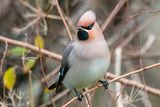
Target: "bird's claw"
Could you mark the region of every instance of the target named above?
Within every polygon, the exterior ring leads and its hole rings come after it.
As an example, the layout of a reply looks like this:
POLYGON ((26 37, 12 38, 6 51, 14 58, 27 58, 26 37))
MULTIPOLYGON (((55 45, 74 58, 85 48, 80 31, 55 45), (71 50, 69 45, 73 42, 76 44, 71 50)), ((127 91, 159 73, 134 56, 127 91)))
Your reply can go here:
POLYGON ((84 97, 82 93, 77 92, 77 90, 75 88, 76 96, 77 96, 79 101, 82 101, 83 97, 84 97))
POLYGON ((99 80, 99 82, 103 85, 105 89, 108 89, 108 86, 109 84, 107 80, 99 80))
POLYGON ((77 96, 79 101, 82 101, 83 97, 84 97, 82 93, 78 93, 77 96))

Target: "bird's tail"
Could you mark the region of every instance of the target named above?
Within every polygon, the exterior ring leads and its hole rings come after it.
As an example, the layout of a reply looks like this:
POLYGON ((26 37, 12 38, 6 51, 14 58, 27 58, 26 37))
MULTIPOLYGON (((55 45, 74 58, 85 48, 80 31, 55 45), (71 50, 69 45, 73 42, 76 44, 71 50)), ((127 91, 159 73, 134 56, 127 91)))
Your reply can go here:
POLYGON ((64 88, 63 84, 62 83, 58 85, 58 82, 55 82, 55 83, 48 87, 48 88, 46 89, 50 91, 53 90, 57 93, 61 92, 64 88))
POLYGON ((55 93, 56 89, 56 86, 57 82, 55 82, 55 83, 48 87, 46 87, 44 91, 46 92, 50 92, 54 91, 55 93))
POLYGON ((51 90, 56 88, 57 86, 57 82, 56 82, 47 88, 49 89, 47 90, 51 90))

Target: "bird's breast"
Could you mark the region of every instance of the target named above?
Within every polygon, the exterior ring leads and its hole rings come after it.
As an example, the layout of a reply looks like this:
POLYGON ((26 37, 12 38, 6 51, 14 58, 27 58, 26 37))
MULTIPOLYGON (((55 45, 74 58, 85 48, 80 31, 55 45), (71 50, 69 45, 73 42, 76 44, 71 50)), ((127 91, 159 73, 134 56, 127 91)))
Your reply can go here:
POLYGON ((72 59, 73 63, 72 62, 71 67, 67 73, 65 77, 63 82, 64 86, 65 86, 70 89, 77 89, 81 88, 79 89, 85 88, 94 84, 104 76, 107 70, 109 65, 109 61, 105 57, 103 58, 98 58, 85 60, 81 60, 76 58, 74 58, 74 62, 72 59))
POLYGON ((85 45, 86 44, 81 44, 78 42, 73 43, 74 48, 73 49, 69 56, 68 60, 70 65, 70 68, 66 74, 65 79, 64 77, 63 83, 66 88, 73 89, 79 89, 85 88, 94 84, 100 79, 104 76, 109 66, 110 61, 109 56, 109 52, 108 47, 105 41, 100 41, 102 42, 98 42, 92 43, 92 42, 85 45))

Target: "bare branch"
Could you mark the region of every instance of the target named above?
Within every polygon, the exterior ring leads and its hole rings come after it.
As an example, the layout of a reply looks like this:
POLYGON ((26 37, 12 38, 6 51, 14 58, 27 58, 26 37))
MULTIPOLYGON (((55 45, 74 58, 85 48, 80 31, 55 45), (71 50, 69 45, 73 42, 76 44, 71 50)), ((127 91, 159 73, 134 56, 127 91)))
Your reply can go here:
MULTIPOLYGON (((46 78, 43 64, 42 57, 41 48, 39 48, 39 54, 40 58, 39 56, 40 62, 41 72, 43 76, 45 82, 43 83, 45 83, 45 87, 49 87, 47 83, 48 83, 48 82, 46 78)), ((52 97, 50 91, 49 93, 49 97, 51 101, 53 106, 54 106, 54 102, 52 101, 52 97)))
POLYGON ((154 35, 150 35, 145 43, 140 50, 125 50, 124 53, 125 53, 132 56, 137 56, 145 54, 148 49, 151 48, 151 47, 155 40, 155 36, 154 35))
MULTIPOLYGON (((5 42, 7 42, 9 44, 18 46, 28 48, 26 49, 30 49, 35 52, 39 53, 39 48, 30 44, 15 40, 7 38, 1 35, 0 36, 0 41, 5 42)), ((62 56, 58 54, 48 51, 44 49, 41 49, 41 51, 42 55, 46 56, 50 58, 52 58, 56 60, 61 60, 62 58, 62 56)))
POLYGON ((112 21, 117 13, 118 13, 123 6, 127 1, 128 0, 120 0, 119 2, 114 9, 110 15, 105 21, 101 28, 102 31, 104 31, 112 21))
POLYGON ((159 13, 160 11, 160 9, 151 9, 149 10, 141 11, 133 15, 129 16, 129 18, 133 18, 143 14, 149 13, 153 13, 151 14, 155 13, 159 13))
POLYGON ((129 76, 134 74, 139 73, 143 71, 145 71, 145 72, 149 69, 153 68, 158 67, 160 66, 160 63, 155 63, 157 64, 153 64, 140 69, 127 73, 116 78, 109 81, 110 83, 113 82, 117 81, 118 80, 129 76))
MULTIPOLYGON (((157 64, 150 65, 146 67, 133 71, 123 75, 117 77, 109 81, 109 83, 115 82, 116 81, 120 81, 121 82, 124 78, 134 74, 142 72, 142 71, 145 72, 149 69, 153 68, 158 67, 160 66, 160 63, 155 63, 157 64)), ((150 87, 146 85, 141 84, 134 81, 133 80, 132 87, 134 83, 135 88, 136 87, 144 90, 147 92, 149 92, 156 95, 160 96, 160 90, 150 87), (145 86, 145 89, 144 88, 145 86)), ((92 88, 89 90, 83 93, 83 95, 84 95, 91 92, 95 90, 101 86, 103 85, 101 84, 97 86, 96 86, 93 88, 92 88)), ((75 97, 68 102, 61 107, 65 107, 71 103, 78 98, 76 97, 75 97)), ((125 81, 126 82, 122 81, 126 84, 127 84, 132 80, 127 80, 126 78, 127 82, 125 81)))
POLYGON ((132 31, 130 33, 126 39, 120 44, 120 48, 121 46, 122 48, 126 46, 136 35, 138 33, 148 26, 150 23, 151 25, 151 21, 152 22, 156 19, 158 15, 153 15, 155 16, 150 17, 145 21, 137 27, 132 31))
POLYGON ((4 74, 3 73, 3 64, 7 51, 8 47, 8 43, 6 41, 5 43, 5 49, 3 53, 3 56, 1 60, 0 71, 0 75, 4 74))
MULTIPOLYGON (((90 93, 88 93, 85 95, 87 107, 94 107, 92 105, 90 93)), ((89 90, 87 89, 86 87, 85 91, 89 90)))
MULTIPOLYGON (((121 79, 117 80, 119 81, 115 80, 118 82, 122 82, 120 83, 130 86, 135 86, 136 88, 143 89, 143 91, 145 86, 145 91, 152 94, 159 96, 160 96, 160 90, 155 88, 153 88, 149 86, 145 85, 144 87, 144 84, 139 83, 135 81, 123 78, 121 79)), ((109 82, 113 82, 111 81, 115 79, 119 77, 115 75, 110 73, 107 73, 107 78, 109 79, 113 79, 109 82)), ((160 67, 160 62, 159 65, 160 67)))
MULTIPOLYGON (((121 82, 121 83, 129 86, 133 86, 146 91, 147 92, 155 95, 160 96, 160 90, 146 85, 144 86, 144 84, 139 83, 135 81, 127 79, 125 79, 125 77, 138 73, 139 73, 145 70, 146 72, 149 69, 153 68, 158 67, 160 66, 160 63, 156 63, 156 64, 151 65, 138 70, 133 71, 129 73, 125 74, 121 76, 117 76, 111 73, 107 73, 107 77, 105 78, 110 79, 112 79, 108 82, 110 83, 115 82, 121 82), (145 89, 143 88, 145 87, 145 89)), ((66 90, 60 93, 51 99, 55 102, 56 101, 67 94, 68 91, 69 93, 69 91, 67 88, 66 90)), ((84 95, 93 91, 102 86, 103 85, 99 85, 97 86, 96 86, 90 89, 83 93, 83 95, 84 95)), ((76 97, 73 98, 61 107, 65 107, 67 106, 75 100, 78 98, 76 97)), ((43 105, 39 107, 45 107, 43 106, 48 105, 51 103, 49 102, 45 103, 47 104, 41 104, 43 105)), ((56 71, 55 69, 54 73, 56 71)), ((48 79, 47 77, 46 79, 48 79)))
MULTIPOLYGON (((61 17, 65 27, 66 27, 66 29, 70 38, 70 40, 72 40, 72 36, 68 26, 65 20, 61 9, 59 5, 58 0, 55 0, 58 11, 61 17)), ((53 0, 53 2, 54 2, 54 1, 53 0)))
MULTIPOLYGON (((68 89, 67 89, 63 91, 52 98, 53 103, 54 102, 66 95, 69 91, 68 89)), ((38 107, 46 107, 46 106, 51 104, 49 101, 48 102, 41 105, 38 107)))

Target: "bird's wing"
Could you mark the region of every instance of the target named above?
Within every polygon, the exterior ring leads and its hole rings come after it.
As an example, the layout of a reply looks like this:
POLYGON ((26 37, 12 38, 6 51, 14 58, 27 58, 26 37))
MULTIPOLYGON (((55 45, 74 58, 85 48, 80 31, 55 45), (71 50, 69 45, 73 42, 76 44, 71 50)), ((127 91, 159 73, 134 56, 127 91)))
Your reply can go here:
POLYGON ((60 66, 58 81, 49 87, 48 89, 52 89, 56 88, 56 92, 58 88, 60 85, 61 85, 64 78, 67 72, 70 68, 70 65, 68 61, 68 58, 70 54, 73 49, 72 43, 69 45, 68 45, 64 51, 63 58, 62 57, 61 68, 60 66))

